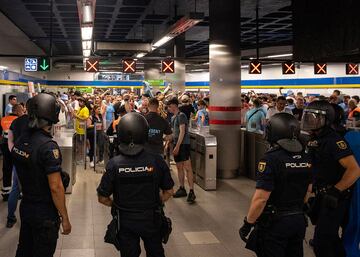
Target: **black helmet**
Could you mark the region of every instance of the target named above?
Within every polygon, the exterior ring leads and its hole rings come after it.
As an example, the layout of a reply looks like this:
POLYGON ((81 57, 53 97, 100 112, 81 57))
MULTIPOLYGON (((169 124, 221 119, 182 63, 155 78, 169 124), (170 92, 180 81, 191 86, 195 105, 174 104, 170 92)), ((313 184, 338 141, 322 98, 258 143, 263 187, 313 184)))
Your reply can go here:
POLYGON ((118 133, 119 147, 121 152, 126 155, 136 155, 140 153, 144 149, 144 145, 148 139, 149 126, 147 120, 141 115, 135 112, 131 112, 123 116, 119 122, 117 131, 118 133))
POLYGON ((300 125, 297 119, 292 115, 288 113, 277 113, 271 117, 268 124, 266 128, 265 137, 267 141, 271 144, 276 144, 288 151, 293 152, 301 152, 303 148, 301 144, 298 140, 300 133, 300 125))
POLYGON ((29 100, 28 105, 28 111, 30 122, 30 127, 37 128, 41 128, 50 125, 55 124, 59 121, 58 117, 60 112, 60 106, 56 100, 54 96, 46 93, 42 93, 35 96, 29 100))
POLYGON ((310 103, 305 109, 303 113, 303 115, 301 123, 301 129, 307 131, 312 131, 321 129, 326 127, 330 127, 334 122, 335 118, 335 111, 331 104, 328 102, 324 100, 318 100, 320 101, 315 101, 310 103))

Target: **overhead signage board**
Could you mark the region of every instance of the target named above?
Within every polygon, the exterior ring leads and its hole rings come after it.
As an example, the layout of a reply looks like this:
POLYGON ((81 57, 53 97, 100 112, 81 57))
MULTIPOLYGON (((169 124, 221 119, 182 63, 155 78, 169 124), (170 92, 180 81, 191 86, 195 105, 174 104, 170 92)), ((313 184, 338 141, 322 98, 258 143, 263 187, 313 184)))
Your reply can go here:
POLYGON ((359 73, 359 65, 357 64, 352 63, 348 63, 347 65, 346 63, 346 74, 349 75, 358 75, 359 73))
POLYGON ((295 63, 291 62, 286 62, 282 63, 282 71, 283 75, 291 75, 296 73, 295 63))
POLYGON ((262 63, 258 61, 252 61, 251 63, 250 61, 249 68, 249 74, 261 74, 262 72, 262 63))
POLYGON ((24 63, 24 70, 27 72, 34 72, 38 71, 38 59, 36 58, 25 58, 24 63))
POLYGON ((51 66, 50 59, 46 57, 40 57, 42 58, 38 58, 38 71, 50 71, 51 66))
POLYGON ((123 72, 126 73, 136 73, 136 61, 133 59, 124 59, 123 62, 123 72))
POLYGON ((327 73, 327 64, 325 63, 315 63, 314 66, 314 74, 317 75, 326 75, 327 73))
POLYGON ((90 59, 86 60, 86 66, 85 68, 86 72, 98 72, 99 70, 100 62, 99 64, 99 59, 90 59))
POLYGON ((166 60, 162 60, 161 67, 161 72, 164 73, 174 73, 175 71, 175 61, 172 59, 164 59, 166 60))

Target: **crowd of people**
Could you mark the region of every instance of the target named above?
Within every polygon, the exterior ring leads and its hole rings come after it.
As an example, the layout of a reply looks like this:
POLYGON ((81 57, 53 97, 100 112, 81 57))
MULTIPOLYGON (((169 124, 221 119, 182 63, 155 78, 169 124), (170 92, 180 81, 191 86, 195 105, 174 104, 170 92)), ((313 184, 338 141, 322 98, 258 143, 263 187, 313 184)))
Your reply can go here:
POLYGON ((357 126, 353 121, 360 119, 360 104, 358 95, 351 96, 343 94, 338 90, 334 90, 332 95, 329 97, 321 96, 304 96, 303 93, 299 92, 295 95, 290 89, 286 94, 282 94, 281 91, 279 96, 270 94, 257 94, 252 91, 247 94, 242 94, 242 123, 245 124, 248 131, 264 132, 266 124, 272 116, 278 113, 288 113, 293 115, 299 121, 301 121, 303 114, 303 110, 312 102, 318 100, 325 100, 331 103, 336 111, 339 118, 338 123, 338 128, 345 127, 346 125, 351 126, 357 126))

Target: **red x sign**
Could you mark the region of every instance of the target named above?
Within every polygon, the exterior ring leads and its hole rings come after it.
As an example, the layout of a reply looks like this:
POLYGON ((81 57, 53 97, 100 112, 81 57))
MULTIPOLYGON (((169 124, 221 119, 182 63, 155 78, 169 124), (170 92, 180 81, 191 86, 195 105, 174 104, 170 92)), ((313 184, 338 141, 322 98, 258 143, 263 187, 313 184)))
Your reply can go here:
POLYGON ((123 60, 123 72, 126 73, 135 73, 136 71, 136 61, 132 59, 125 59, 127 60, 123 60))
POLYGON ((175 64, 174 60, 170 59, 165 59, 167 60, 163 60, 162 63, 161 69, 162 73, 174 73, 175 71, 175 64))
POLYGON ((346 74, 349 75, 358 75, 359 73, 359 66, 358 64, 348 63, 350 64, 346 64, 346 74))
POLYGON ((99 60, 97 59, 88 59, 90 60, 86 60, 86 67, 85 67, 87 72, 98 72, 99 70, 99 60))
POLYGON ((327 74, 327 64, 325 63, 315 63, 314 66, 314 74, 317 75, 322 75, 327 74))
POLYGON ((295 63, 291 62, 286 62, 282 64, 282 70, 284 75, 295 74, 296 69, 295 67, 295 63))
POLYGON ((262 72, 262 63, 257 61, 253 61, 255 62, 250 62, 249 71, 250 74, 261 74, 262 72))

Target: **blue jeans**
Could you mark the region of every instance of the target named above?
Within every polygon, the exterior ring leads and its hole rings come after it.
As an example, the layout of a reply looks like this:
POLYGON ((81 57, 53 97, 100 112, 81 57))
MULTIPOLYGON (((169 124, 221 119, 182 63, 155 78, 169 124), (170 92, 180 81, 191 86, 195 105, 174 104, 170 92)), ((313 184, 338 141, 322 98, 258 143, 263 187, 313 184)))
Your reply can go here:
POLYGON ((8 202, 8 215, 7 219, 10 220, 14 221, 16 219, 15 212, 17 208, 17 205, 20 194, 20 188, 16 171, 15 167, 13 167, 13 182, 11 191, 9 195, 8 202))

